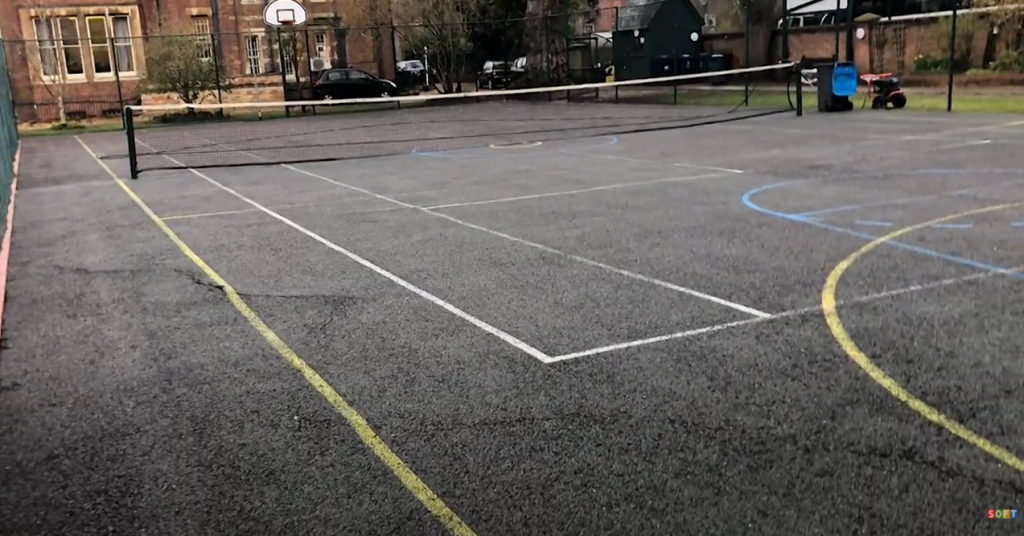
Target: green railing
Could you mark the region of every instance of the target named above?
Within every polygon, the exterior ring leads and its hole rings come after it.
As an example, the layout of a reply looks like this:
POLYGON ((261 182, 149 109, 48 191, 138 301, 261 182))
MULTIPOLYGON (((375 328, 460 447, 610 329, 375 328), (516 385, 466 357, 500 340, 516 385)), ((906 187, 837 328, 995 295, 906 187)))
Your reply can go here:
POLYGON ((5 231, 7 212, 10 200, 11 187, 14 177, 13 162, 18 143, 18 138, 12 93, 6 58, 4 51, 4 42, 0 38, 0 235, 5 231))

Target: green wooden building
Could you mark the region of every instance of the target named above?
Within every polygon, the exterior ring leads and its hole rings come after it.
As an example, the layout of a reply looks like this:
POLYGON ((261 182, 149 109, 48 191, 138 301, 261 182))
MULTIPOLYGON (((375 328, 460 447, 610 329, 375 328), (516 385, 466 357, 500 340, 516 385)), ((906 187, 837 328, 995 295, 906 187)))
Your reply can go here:
POLYGON ((665 56, 676 58, 684 54, 696 55, 703 52, 703 41, 701 35, 703 17, 689 0, 665 0, 659 3, 647 3, 652 0, 627 0, 625 4, 617 10, 616 27, 612 34, 613 62, 615 69, 615 80, 626 80, 652 77, 666 74, 652 72, 652 65, 657 59, 665 56))

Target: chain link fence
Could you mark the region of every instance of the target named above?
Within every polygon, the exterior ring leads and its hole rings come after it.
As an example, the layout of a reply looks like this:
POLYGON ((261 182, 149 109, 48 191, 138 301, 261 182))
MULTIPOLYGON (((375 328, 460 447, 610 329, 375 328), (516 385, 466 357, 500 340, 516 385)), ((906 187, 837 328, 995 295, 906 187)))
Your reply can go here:
POLYGON ((719 30, 732 29, 732 33, 712 35, 702 30, 710 4, 699 10, 682 2, 661 0, 644 4, 631 1, 598 10, 596 3, 580 11, 480 18, 440 9, 445 2, 414 3, 403 16, 389 14, 385 23, 346 26, 336 17, 314 17, 304 27, 275 29, 254 21, 251 29, 235 32, 218 32, 208 21, 202 32, 189 23, 166 26, 158 32, 142 36, 131 36, 127 18, 113 18, 109 28, 92 32, 90 19, 48 19, 35 21, 35 40, 8 40, 3 44, 13 79, 15 110, 19 122, 48 124, 81 121, 120 121, 124 106, 180 103, 283 102, 312 99, 320 73, 329 68, 352 67, 395 82, 403 93, 466 92, 488 89, 540 87, 664 76, 763 65, 769 60, 756 59, 769 43, 750 43, 744 34, 753 27, 747 13, 730 2, 720 2, 719 30))
MULTIPOLYGON (((12 94, 4 45, 0 47, 0 235, 5 230, 7 213, 14 174, 13 165, 18 143, 18 136, 13 106, 12 94)), ((0 39, 1 46, 4 40, 0 39)))
POLYGON ((831 61, 832 57, 854 61, 859 73, 890 74, 899 78, 900 84, 908 93, 909 107, 932 110, 959 108, 966 111, 1012 112, 1022 110, 1024 98, 1020 88, 1024 86, 1024 0, 938 0, 926 6, 913 6, 892 2, 880 4, 861 3, 853 4, 855 11, 818 15, 808 24, 809 16, 786 16, 789 22, 800 21, 801 26, 788 28, 783 38, 784 57, 813 63, 831 61), (853 58, 849 58, 845 50, 848 40, 852 45, 853 58))

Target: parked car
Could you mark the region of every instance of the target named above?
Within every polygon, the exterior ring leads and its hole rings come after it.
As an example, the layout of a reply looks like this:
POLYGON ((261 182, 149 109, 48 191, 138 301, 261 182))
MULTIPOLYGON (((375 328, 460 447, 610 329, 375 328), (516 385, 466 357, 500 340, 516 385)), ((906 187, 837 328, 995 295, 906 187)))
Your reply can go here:
POLYGON ((404 60, 396 63, 396 83, 400 89, 418 89, 427 87, 427 70, 423 63, 419 60, 404 60))
POLYGON ((478 74, 476 83, 477 89, 484 89, 507 88, 511 74, 509 68, 508 63, 504 61, 486 61, 478 74))
POLYGON ((383 79, 361 70, 348 68, 344 69, 331 69, 322 72, 313 87, 314 98, 320 100, 359 98, 367 98, 397 96, 398 92, 397 85, 392 81, 383 79))
POLYGON ((524 79, 526 75, 527 57, 525 56, 521 56, 514 61, 511 68, 511 75, 510 79, 514 82, 524 79))

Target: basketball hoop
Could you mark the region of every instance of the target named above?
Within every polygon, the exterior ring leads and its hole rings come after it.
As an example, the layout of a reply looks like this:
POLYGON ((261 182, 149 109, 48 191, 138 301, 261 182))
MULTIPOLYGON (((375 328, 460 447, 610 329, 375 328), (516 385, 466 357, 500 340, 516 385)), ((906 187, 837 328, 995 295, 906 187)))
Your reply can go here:
POLYGON ((295 0, 275 0, 267 5, 264 10, 264 21, 268 26, 277 27, 286 27, 301 26, 305 24, 307 20, 307 13, 303 5, 295 0))

